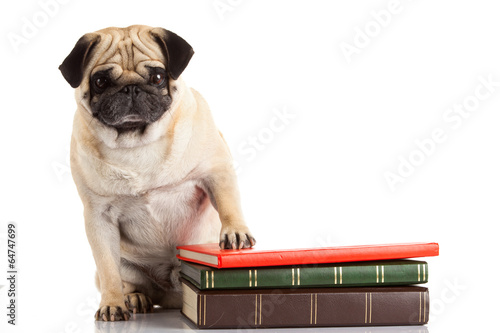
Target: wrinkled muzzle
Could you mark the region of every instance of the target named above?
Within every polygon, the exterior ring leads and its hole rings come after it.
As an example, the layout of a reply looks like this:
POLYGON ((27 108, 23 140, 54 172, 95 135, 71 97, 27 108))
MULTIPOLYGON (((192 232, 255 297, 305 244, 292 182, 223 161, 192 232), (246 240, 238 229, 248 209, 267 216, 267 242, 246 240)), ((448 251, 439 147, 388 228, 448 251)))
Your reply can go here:
POLYGON ((157 91, 149 91, 148 87, 140 87, 137 85, 128 85, 116 93, 101 97, 96 103, 91 106, 95 117, 105 124, 113 127, 123 129, 143 126, 157 121, 169 109, 171 102, 171 97, 159 95, 157 91))

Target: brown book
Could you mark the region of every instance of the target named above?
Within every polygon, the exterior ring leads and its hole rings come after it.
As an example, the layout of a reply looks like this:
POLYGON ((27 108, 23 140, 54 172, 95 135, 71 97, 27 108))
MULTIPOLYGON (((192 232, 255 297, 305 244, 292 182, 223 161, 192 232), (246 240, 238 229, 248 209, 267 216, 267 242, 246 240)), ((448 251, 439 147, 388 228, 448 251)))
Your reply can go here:
POLYGON ((182 313, 194 323, 197 328, 218 329, 289 327, 353 326, 402 325, 422 325, 428 323, 429 313, 429 296, 427 288, 414 286, 337 288, 310 288, 231 290, 200 290, 186 280, 182 278, 183 292, 183 304, 182 313))

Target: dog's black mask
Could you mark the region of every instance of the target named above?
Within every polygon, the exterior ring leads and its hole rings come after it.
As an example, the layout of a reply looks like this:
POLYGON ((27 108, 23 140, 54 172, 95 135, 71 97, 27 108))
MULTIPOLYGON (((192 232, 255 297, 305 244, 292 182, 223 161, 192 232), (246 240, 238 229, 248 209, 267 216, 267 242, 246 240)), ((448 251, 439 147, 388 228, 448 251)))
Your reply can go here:
POLYGON ((124 85, 119 85, 111 78, 110 71, 103 71, 95 73, 90 80, 90 104, 93 116, 106 125, 113 127, 120 131, 134 130, 142 128, 158 120, 170 107, 172 100, 168 87, 168 75, 165 69, 156 67, 154 68, 149 68, 149 77, 145 78, 142 82, 130 82, 124 85), (166 90, 169 94, 164 94, 166 90))
MULTIPOLYGON (((176 90, 175 83, 188 64, 194 52, 192 48, 183 38, 168 30, 161 28, 151 28, 148 35, 160 48, 165 60, 165 68, 157 67, 147 67, 146 73, 142 70, 136 78, 129 80, 113 78, 111 70, 105 70, 94 73, 90 78, 90 91, 83 92, 84 96, 90 96, 90 105, 93 116, 102 123, 122 131, 144 129, 147 125, 156 121, 170 108, 172 101, 172 93, 176 90), (168 87, 170 81, 172 86, 168 87)), ((85 35, 80 38, 71 52, 65 59, 59 68, 64 77, 73 88, 79 87, 84 78, 85 68, 102 41, 102 31, 85 35)))

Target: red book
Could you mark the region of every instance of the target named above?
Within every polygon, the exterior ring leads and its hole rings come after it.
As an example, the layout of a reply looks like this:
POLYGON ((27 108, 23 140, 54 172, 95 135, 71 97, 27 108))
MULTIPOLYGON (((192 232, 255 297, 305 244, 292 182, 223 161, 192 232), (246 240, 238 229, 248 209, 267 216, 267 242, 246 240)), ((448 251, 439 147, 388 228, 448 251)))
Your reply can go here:
POLYGON ((220 249, 218 244, 215 243, 211 244, 206 244, 178 246, 179 254, 176 256, 181 260, 193 262, 218 268, 252 267, 269 266, 298 265, 379 260, 400 259, 420 257, 439 256, 439 245, 436 243, 417 243, 395 244, 348 246, 344 246, 320 248, 277 250, 261 250, 253 248, 248 249, 234 250, 220 249))

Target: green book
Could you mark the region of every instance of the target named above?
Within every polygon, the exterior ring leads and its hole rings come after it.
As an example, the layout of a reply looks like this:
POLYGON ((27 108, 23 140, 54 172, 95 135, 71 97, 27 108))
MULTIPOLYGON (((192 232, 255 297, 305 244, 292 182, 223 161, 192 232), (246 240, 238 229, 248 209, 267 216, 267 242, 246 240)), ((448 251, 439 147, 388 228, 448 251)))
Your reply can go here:
POLYGON ((382 261, 375 261, 344 263, 313 265, 263 267, 253 268, 237 268, 219 269, 193 263, 182 261, 181 272, 183 277, 186 278, 201 290, 210 289, 236 289, 269 288, 334 287, 373 286, 419 284, 428 282, 428 265, 426 261, 406 260, 386 260, 382 261))

